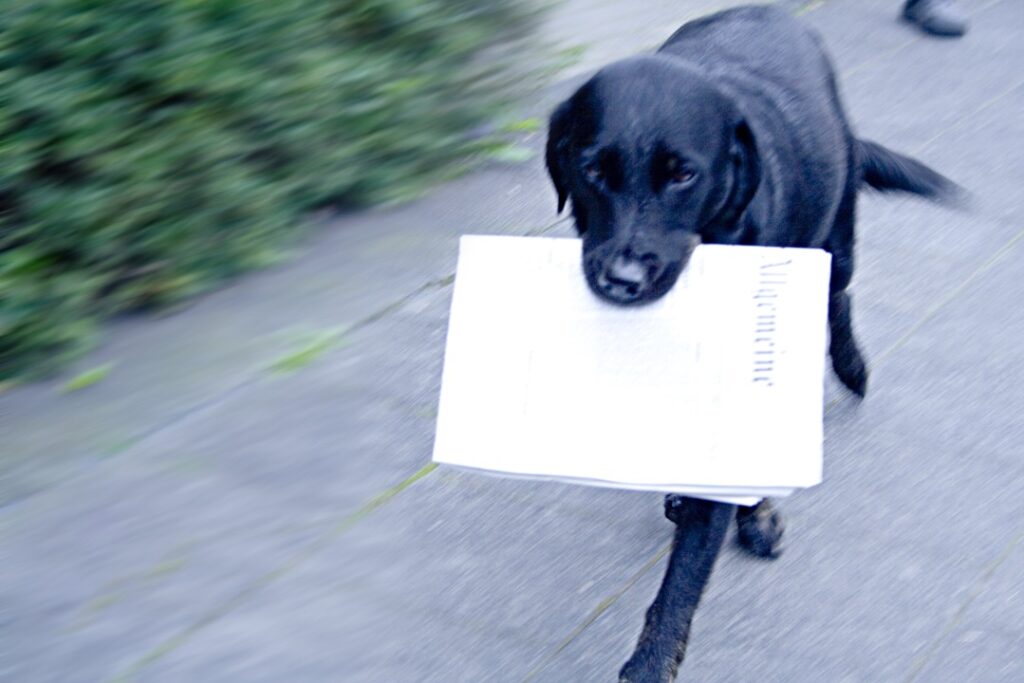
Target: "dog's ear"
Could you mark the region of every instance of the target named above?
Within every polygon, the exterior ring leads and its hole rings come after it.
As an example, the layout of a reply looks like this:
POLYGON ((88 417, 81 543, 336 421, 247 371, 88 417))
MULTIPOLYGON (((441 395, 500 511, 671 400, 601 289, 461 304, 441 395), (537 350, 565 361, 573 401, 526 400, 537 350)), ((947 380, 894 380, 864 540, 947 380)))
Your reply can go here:
POLYGON ((558 106, 553 113, 550 119, 546 149, 546 164, 549 175, 556 190, 558 199, 557 212, 561 213, 564 209, 569 193, 569 156, 568 151, 573 124, 572 119, 573 99, 569 99, 558 106))
POLYGON ((733 182, 728 198, 715 220, 718 225, 725 227, 731 227, 744 211, 752 199, 759 185, 761 177, 761 164, 754 136, 746 121, 741 120, 735 127, 730 153, 730 163, 732 168, 733 182))

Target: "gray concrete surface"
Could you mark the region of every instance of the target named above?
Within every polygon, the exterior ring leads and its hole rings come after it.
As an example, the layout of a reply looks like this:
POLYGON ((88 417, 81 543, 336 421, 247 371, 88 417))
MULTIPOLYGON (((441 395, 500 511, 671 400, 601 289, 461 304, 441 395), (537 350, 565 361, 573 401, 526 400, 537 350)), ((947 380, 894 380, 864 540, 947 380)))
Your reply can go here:
MULTIPOLYGON (((671 530, 656 495, 500 480, 430 468, 429 457, 457 235, 464 233, 567 234, 538 158, 524 165, 487 167, 412 204, 333 220, 287 265, 250 277, 171 316, 120 323, 78 370, 113 361, 109 377, 81 392, 61 394, 62 378, 0 394, 0 680, 22 682, 175 681, 614 681, 657 585, 671 530), (274 362, 306 346, 311 334, 346 329, 337 343, 292 372, 273 371, 274 362)), ((1016 0, 962 1, 974 24, 962 41, 928 40, 894 21, 899 0, 830 0, 806 7, 802 17, 822 32, 840 70, 843 95, 859 133, 921 157, 975 192, 975 210, 955 213, 912 200, 866 196, 861 203, 855 321, 874 368, 869 398, 857 404, 830 382, 827 394, 825 483, 786 501, 788 552, 775 563, 756 562, 730 547, 723 555, 697 619, 683 681, 1004 682, 1024 680, 1024 461, 1021 457, 1024 362, 1024 144, 1024 6, 1016 0)), ((557 46, 589 45, 570 78, 658 42, 686 18, 732 3, 567 1, 544 30, 557 46)), ((542 98, 540 113, 572 85, 565 82, 542 98)), ((541 134, 523 140, 539 151, 541 134)))

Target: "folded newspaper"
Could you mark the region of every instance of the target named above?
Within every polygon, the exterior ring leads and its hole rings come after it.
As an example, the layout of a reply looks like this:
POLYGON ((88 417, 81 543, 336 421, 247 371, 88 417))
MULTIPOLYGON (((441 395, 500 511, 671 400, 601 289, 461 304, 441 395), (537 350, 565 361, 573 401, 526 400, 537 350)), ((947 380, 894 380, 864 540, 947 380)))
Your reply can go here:
POLYGON ((830 256, 822 250, 714 245, 700 245, 672 291, 654 303, 632 308, 605 303, 590 292, 581 270, 581 241, 574 239, 466 236, 461 241, 447 341, 434 454, 434 461, 494 474, 634 489, 659 490, 748 505, 765 496, 781 496, 821 482, 823 389, 830 256))

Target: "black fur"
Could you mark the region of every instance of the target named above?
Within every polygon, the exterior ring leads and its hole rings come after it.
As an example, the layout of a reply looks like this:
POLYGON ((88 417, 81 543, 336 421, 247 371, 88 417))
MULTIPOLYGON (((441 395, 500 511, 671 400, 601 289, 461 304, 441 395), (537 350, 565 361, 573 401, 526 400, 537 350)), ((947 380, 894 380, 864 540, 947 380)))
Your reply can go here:
POLYGON ((942 201, 960 198, 962 193, 957 186, 941 175, 918 161, 896 153, 870 141, 861 139, 856 142, 864 183, 879 191, 903 191, 942 201))
MULTIPOLYGON (((658 299, 672 288, 698 242, 820 248, 832 253, 829 318, 831 359, 836 376, 855 394, 864 396, 869 374, 853 334, 848 289, 853 272, 856 194, 862 186, 907 192, 933 199, 950 199, 959 192, 957 186, 923 164, 854 136, 841 106, 832 68, 817 36, 784 11, 770 7, 744 7, 723 12, 684 25, 653 55, 623 60, 603 69, 554 111, 550 123, 545 160, 558 197, 559 212, 569 201, 583 244, 583 269, 590 287, 600 297, 621 305, 638 305, 658 299)), ((669 567, 634 654, 620 674, 622 681, 671 682, 685 652, 689 625, 731 519, 737 519, 739 544, 757 556, 776 557, 783 524, 767 500, 749 509, 669 495, 665 514, 678 524, 669 567)))

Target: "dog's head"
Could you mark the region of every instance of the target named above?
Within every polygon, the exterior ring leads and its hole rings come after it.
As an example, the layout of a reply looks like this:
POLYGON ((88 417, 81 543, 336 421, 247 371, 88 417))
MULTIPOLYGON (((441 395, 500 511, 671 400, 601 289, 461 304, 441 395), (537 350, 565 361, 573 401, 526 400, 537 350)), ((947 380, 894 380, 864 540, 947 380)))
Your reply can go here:
POLYGON ((752 198, 761 178, 754 136, 732 100, 691 69, 668 58, 656 56, 621 61, 601 71, 557 108, 551 118, 546 156, 548 170, 557 192, 559 212, 570 198, 577 228, 583 239, 583 269, 591 289, 601 298, 619 304, 636 304, 659 299, 673 287, 698 242, 735 242, 738 219, 752 198))

